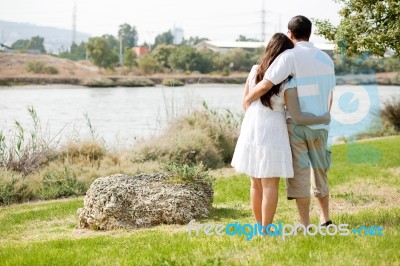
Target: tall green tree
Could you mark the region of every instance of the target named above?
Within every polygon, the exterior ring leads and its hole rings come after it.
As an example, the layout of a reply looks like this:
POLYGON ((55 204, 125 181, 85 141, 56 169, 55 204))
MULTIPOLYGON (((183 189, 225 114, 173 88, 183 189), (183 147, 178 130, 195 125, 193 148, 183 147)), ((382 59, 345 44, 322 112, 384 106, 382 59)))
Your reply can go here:
POLYGON ((89 39, 89 41, 87 45, 87 49, 90 57, 90 60, 96 65, 102 68, 104 68, 113 69, 115 65, 118 61, 118 54, 112 49, 112 45, 107 38, 103 37, 94 37, 89 39))
POLYGON ((162 67, 153 57, 149 55, 145 55, 145 56, 138 59, 138 66, 141 71, 145 74, 150 74, 159 73, 162 71, 162 67))
POLYGON ((154 44, 153 43, 152 49, 155 49, 158 45, 163 44, 169 45, 170 43, 172 46, 174 37, 170 29, 169 31, 162 33, 156 36, 154 44))
POLYGON ((119 40, 114 36, 109 34, 105 34, 101 36, 102 38, 106 39, 108 43, 111 50, 117 54, 119 54, 119 40))
POLYGON ((39 36, 35 36, 28 40, 21 40, 23 39, 18 40, 11 45, 12 48, 18 50, 38 50, 42 53, 46 53, 46 51, 44 45, 44 38, 39 36))
POLYGON ((196 37, 192 37, 192 36, 188 39, 184 39, 182 43, 182 44, 186 45, 193 46, 203 41, 205 41, 209 40, 208 38, 195 36, 196 37))
POLYGON ((131 49, 133 48, 126 47, 124 53, 124 66, 125 66, 131 69, 132 67, 137 66, 137 62, 136 61, 137 57, 136 53, 131 49))
POLYGON ((123 24, 119 26, 118 36, 121 38, 122 38, 122 46, 124 50, 126 47, 131 48, 135 46, 137 46, 138 36, 138 35, 137 31, 135 27, 130 25, 126 23, 123 24))
POLYGON ((399 0, 335 0, 339 3, 344 4, 339 13, 342 19, 337 27, 327 20, 316 20, 317 31, 316 34, 324 36, 327 39, 336 42, 341 51, 349 55, 359 55, 365 53, 371 53, 382 57, 386 51, 390 49, 395 51, 396 56, 400 57, 400 4, 399 0))
POLYGON ((215 59, 217 65, 219 69, 228 69, 234 71, 245 71, 245 72, 249 71, 254 63, 254 59, 252 55, 252 53, 248 52, 243 49, 239 48, 235 48, 230 50, 226 53, 220 56, 215 59))
POLYGON ((163 44, 159 45, 151 52, 152 57, 161 65, 164 67, 169 68, 171 67, 169 63, 169 58, 171 54, 176 47, 172 45, 168 45, 163 44))
POLYGON ((44 38, 39 36, 36 36, 32 37, 28 44, 27 49, 32 50, 39 50, 43 53, 47 53, 46 52, 44 45, 44 38))
POLYGON ((212 53, 205 51, 198 51, 194 48, 190 46, 184 45, 180 45, 175 48, 170 55, 168 61, 169 65, 175 69, 178 69, 186 71, 198 71, 202 73, 207 73, 211 71, 213 66, 212 53))
POLYGON ((71 47, 70 47, 69 51, 63 52, 58 55, 63 58, 67 58, 74 61, 83 60, 86 58, 86 43, 82 41, 78 46, 76 43, 72 43, 71 47))
POLYGON ((20 39, 16 41, 10 46, 14 49, 17 50, 26 50, 28 46, 29 42, 29 40, 25 39, 20 39))

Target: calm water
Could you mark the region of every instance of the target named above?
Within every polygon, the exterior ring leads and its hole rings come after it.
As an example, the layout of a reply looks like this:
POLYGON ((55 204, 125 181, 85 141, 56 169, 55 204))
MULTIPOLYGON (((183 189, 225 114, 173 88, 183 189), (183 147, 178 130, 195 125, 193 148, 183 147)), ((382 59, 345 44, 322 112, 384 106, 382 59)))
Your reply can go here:
MULTIPOLYGON (((62 85, 48 85, 44 86, 28 86, 0 87, 0 129, 7 135, 15 128, 14 123, 16 119, 26 127, 30 127, 32 123, 27 110, 28 106, 33 105, 41 119, 42 127, 48 129, 51 135, 55 135, 62 130, 61 134, 64 139, 68 137, 78 137, 85 138, 91 136, 84 113, 88 116, 98 136, 104 139, 109 145, 116 146, 132 144, 136 138, 153 136, 161 131, 166 126, 168 121, 173 118, 195 109, 201 109, 202 102, 206 101, 209 107, 221 111, 228 109, 235 113, 240 113, 243 89, 243 85, 197 85, 173 88, 166 87, 124 88, 105 88, 97 89, 76 86, 62 85)), ((379 100, 381 104, 387 100, 400 95, 400 86, 378 86, 379 100)), ((337 86, 338 91, 353 89, 357 91, 361 86, 337 86)), ((346 116, 336 110, 337 106, 332 109, 333 115, 342 116, 346 120, 346 116)), ((364 101, 364 96, 360 93, 360 103, 364 101)), ((334 102, 338 102, 335 96, 334 102)))

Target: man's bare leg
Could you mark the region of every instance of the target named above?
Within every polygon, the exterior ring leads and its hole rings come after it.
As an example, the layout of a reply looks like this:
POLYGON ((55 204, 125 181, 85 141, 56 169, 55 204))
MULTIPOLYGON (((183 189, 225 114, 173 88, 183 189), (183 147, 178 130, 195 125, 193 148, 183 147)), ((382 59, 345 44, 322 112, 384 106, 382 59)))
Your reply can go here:
POLYGON ((320 224, 323 224, 330 220, 329 215, 329 194, 326 196, 322 197, 318 197, 318 203, 320 211, 320 224))
POLYGON ((300 218, 300 223, 307 227, 309 224, 309 215, 310 201, 310 197, 304 197, 300 198, 296 198, 296 202, 300 218))

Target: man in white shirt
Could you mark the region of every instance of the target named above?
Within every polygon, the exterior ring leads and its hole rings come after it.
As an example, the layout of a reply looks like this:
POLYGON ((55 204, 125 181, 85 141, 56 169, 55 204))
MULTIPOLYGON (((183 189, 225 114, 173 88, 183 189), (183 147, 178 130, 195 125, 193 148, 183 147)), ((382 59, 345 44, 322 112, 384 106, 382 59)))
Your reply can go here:
MULTIPOLYGON (((254 101, 271 89, 274 84, 279 84, 290 76, 294 77, 286 85, 285 97, 290 94, 296 93, 296 87, 301 111, 320 116, 331 110, 332 92, 335 86, 334 64, 329 56, 314 46, 309 40, 311 34, 312 22, 304 16, 295 16, 288 22, 288 36, 295 44, 295 48, 287 50, 277 57, 266 72, 264 78, 247 96, 243 104, 245 109, 254 101)), ((287 122, 293 159, 294 177, 286 179, 287 199, 296 199, 301 222, 304 226, 309 226, 310 186, 311 180, 311 192, 318 200, 320 211, 320 224, 327 226, 332 223, 329 217, 329 192, 327 178, 327 172, 330 166, 331 154, 327 147, 329 125, 323 125, 299 126, 288 114, 287 122)), ((288 108, 290 114, 290 106, 288 108)))

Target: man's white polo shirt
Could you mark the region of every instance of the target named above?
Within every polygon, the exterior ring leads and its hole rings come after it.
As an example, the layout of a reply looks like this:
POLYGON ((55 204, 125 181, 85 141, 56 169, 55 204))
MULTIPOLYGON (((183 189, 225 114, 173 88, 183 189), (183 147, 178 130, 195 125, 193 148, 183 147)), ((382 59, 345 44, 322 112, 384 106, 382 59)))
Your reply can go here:
MULTIPOLYGON (((294 48, 285 51, 275 59, 266 72, 264 78, 270 81, 274 84, 278 84, 285 80, 290 76, 294 77, 285 85, 287 89, 297 87, 301 112, 308 112, 318 116, 325 114, 328 110, 328 102, 329 96, 336 84, 333 61, 326 53, 315 47, 311 42, 302 41, 295 44, 294 48)), ((329 125, 320 124, 318 125, 310 125, 309 127, 313 129, 329 129, 329 125)))

